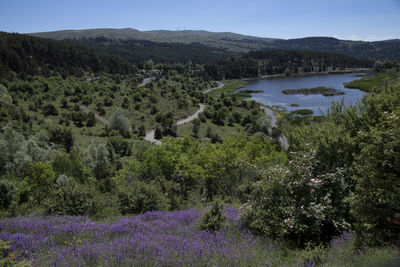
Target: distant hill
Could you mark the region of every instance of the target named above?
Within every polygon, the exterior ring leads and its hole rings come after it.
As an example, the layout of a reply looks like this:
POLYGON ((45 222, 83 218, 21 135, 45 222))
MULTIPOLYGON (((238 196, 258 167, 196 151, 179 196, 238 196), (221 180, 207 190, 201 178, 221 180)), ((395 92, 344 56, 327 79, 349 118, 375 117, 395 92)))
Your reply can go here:
POLYGON ((105 29, 71 30, 55 31, 51 32, 33 33, 30 35, 53 39, 78 39, 104 37, 108 39, 139 40, 145 40, 157 42, 182 43, 197 43, 216 48, 229 50, 235 52, 245 52, 269 48, 278 49, 319 51, 333 53, 338 53, 371 60, 395 60, 400 62, 400 39, 372 42, 339 40, 331 37, 311 37, 288 40, 256 37, 226 32, 215 33, 215 32, 187 30, 183 31, 168 31, 164 30, 150 31, 141 31, 129 28, 121 29, 105 29))

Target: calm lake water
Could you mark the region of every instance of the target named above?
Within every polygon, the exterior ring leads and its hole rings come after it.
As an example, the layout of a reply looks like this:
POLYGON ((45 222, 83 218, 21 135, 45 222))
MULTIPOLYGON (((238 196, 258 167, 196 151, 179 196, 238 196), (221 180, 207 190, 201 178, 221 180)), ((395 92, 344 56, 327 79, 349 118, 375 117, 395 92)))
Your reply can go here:
POLYGON ((343 86, 343 83, 362 78, 357 76, 359 74, 323 74, 304 77, 291 77, 268 79, 252 80, 248 82, 248 85, 239 90, 251 90, 264 91, 261 93, 252 94, 251 99, 263 104, 270 106, 279 106, 288 110, 286 111, 291 111, 299 109, 309 109, 313 111, 315 115, 320 115, 321 111, 326 112, 328 108, 330 108, 332 101, 342 101, 343 98, 346 105, 352 104, 356 104, 357 100, 361 99, 366 93, 360 90, 354 89, 348 89, 343 86), (324 86, 330 88, 334 88, 344 92, 344 95, 332 96, 328 97, 320 95, 286 95, 282 93, 282 90, 289 89, 312 88, 319 86, 324 86), (297 108, 290 105, 295 104, 299 105, 297 108))

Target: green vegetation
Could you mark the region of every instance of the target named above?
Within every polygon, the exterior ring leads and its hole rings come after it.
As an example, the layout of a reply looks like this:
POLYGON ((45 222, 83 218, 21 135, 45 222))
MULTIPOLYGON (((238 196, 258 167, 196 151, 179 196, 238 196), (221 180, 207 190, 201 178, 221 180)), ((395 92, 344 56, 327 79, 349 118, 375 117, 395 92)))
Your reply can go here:
POLYGON ((292 111, 288 114, 293 115, 297 115, 308 116, 313 114, 313 111, 308 109, 299 109, 297 110, 292 111))
POLYGON ((345 93, 343 92, 333 88, 329 88, 322 86, 318 86, 320 87, 311 88, 291 89, 282 90, 282 93, 291 95, 292 94, 302 94, 306 95, 313 94, 320 94, 324 96, 329 96, 342 95, 345 93))
POLYGON ((214 90, 209 93, 209 95, 216 97, 220 96, 223 92, 224 95, 230 95, 235 94, 237 90, 245 86, 246 86, 247 83, 245 81, 241 80, 225 80, 221 82, 225 85, 222 88, 214 90))
POLYGON ((348 88, 359 89, 368 92, 379 91, 383 89, 381 88, 387 88, 390 82, 394 81, 398 78, 398 74, 395 72, 385 72, 381 73, 377 73, 371 74, 366 75, 360 79, 347 83, 343 85, 348 88))
POLYGON ((84 45, 91 48, 101 55, 111 55, 121 57, 135 64, 140 68, 146 68, 146 62, 150 59, 155 63, 175 64, 180 63, 202 64, 207 63, 214 62, 236 55, 233 53, 220 48, 214 48, 198 43, 183 44, 181 43, 162 43, 143 40, 120 40, 109 39, 102 37, 98 37, 96 38, 86 38, 79 41, 73 40, 74 43, 84 45))
POLYGON ((270 49, 268 50, 254 51, 244 54, 240 57, 235 58, 233 57, 228 60, 219 61, 215 63, 205 64, 204 71, 208 76, 215 80, 229 79, 256 78, 267 75, 295 75, 313 72, 325 72, 334 69, 372 67, 373 61, 364 60, 338 54, 332 54, 320 52, 277 50, 270 49))
MULTIPOLYGON (((92 50, 66 43, 13 34, 0 34, 0 192, 0 218, 17 217, 0 221, 1 240, 15 240, 16 244, 0 242, 0 263, 13 264, 29 255, 36 265, 54 262, 50 247, 57 247, 69 255, 64 262, 73 264, 71 249, 80 248, 84 265, 96 265, 101 260, 98 253, 88 254, 85 248, 105 250, 103 244, 116 244, 127 236, 140 236, 152 241, 135 243, 148 245, 148 255, 162 255, 153 247, 155 238, 161 236, 167 245, 184 233, 191 237, 199 236, 204 248, 229 244, 224 249, 236 247, 229 260, 221 254, 209 253, 202 259, 206 265, 211 262, 232 265, 236 261, 235 255, 244 251, 253 264, 314 264, 323 266, 379 263, 399 258, 397 250, 390 250, 400 238, 399 218, 400 120, 400 74, 392 63, 393 70, 382 72, 387 64, 375 64, 375 74, 359 81, 368 93, 357 105, 345 107, 343 103, 334 103, 326 116, 312 117, 312 110, 298 110, 291 113, 281 113, 276 128, 257 102, 244 100, 253 91, 235 92, 246 83, 238 80, 224 81, 225 87, 204 94, 205 89, 217 86, 214 78, 259 76, 265 74, 305 72, 332 67, 356 66, 371 63, 342 56, 311 52, 269 51, 252 52, 242 57, 206 64, 162 64, 147 60, 137 74, 124 59, 96 55, 92 50), (35 221, 48 220, 58 226, 39 231, 34 226, 22 231, 27 214, 35 221), (205 108, 198 118, 177 128, 176 120, 193 113, 200 105, 205 108), (156 146, 143 140, 146 130, 155 129, 155 137, 163 143, 156 146), (63 226, 66 219, 74 221, 74 229, 94 229, 81 234, 63 226), (40 233, 43 246, 35 246, 32 230, 40 233), (228 214, 222 205, 239 207, 239 214, 228 214), (114 221, 127 215, 112 226, 90 220, 114 221), (172 213, 162 212, 193 208, 199 209, 172 213), (90 216, 86 217, 54 217, 50 215, 90 216), (136 235, 137 230, 154 236, 136 235), (287 137, 288 147, 280 144, 287 137), (122 61, 121 69, 112 66, 122 61), (142 83, 145 75, 153 78, 142 83), (100 233, 97 227, 110 229, 100 233), (73 54, 77 62, 69 58, 73 54), (46 236, 49 229, 54 233, 46 236)), ((113 254, 106 259, 117 265, 132 265, 132 254, 129 246, 119 252, 127 258, 121 259, 113 254)), ((141 263, 175 265, 163 256, 165 261, 139 258, 141 263)), ((185 261, 194 257, 185 249, 185 261)), ((177 258, 176 251, 169 251, 171 259, 177 258)))

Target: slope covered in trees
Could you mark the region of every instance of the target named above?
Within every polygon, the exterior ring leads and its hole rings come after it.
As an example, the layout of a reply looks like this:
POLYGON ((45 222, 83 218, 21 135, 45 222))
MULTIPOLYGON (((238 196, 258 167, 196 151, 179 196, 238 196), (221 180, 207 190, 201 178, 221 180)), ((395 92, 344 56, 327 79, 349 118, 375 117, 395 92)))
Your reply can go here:
POLYGON ((4 73, 10 71, 21 74, 37 74, 50 75, 54 73, 69 75, 76 75, 81 76, 85 72, 93 72, 97 73, 102 72, 126 74, 136 71, 133 66, 127 62, 116 57, 106 56, 99 56, 90 49, 80 46, 61 41, 57 41, 24 35, 0 32, 0 73, 4 73))
POLYGON ((118 40, 101 37, 95 38, 84 38, 74 42, 82 44, 94 49, 98 53, 102 55, 114 55, 125 59, 132 63, 142 67, 144 62, 150 59, 157 63, 165 63, 169 64, 180 63, 188 63, 199 64, 218 61, 231 56, 234 53, 226 51, 226 49, 214 48, 198 43, 185 44, 177 43, 154 42, 145 40, 131 40, 118 39, 118 40))

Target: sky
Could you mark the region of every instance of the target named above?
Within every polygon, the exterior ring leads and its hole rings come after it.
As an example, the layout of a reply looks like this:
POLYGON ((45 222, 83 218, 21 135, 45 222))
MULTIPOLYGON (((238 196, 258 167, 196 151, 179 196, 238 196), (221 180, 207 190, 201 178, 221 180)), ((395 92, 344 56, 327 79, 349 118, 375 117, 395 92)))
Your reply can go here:
POLYGON ((113 28, 134 28, 142 31, 151 30, 204 30, 216 32, 233 32, 248 35, 263 37, 288 39, 315 36, 329 36, 341 39, 371 41, 400 38, 400 0, 239 0, 107 0, 0 0, 0 31, 24 33, 52 31, 70 29, 113 28))

